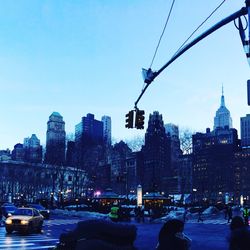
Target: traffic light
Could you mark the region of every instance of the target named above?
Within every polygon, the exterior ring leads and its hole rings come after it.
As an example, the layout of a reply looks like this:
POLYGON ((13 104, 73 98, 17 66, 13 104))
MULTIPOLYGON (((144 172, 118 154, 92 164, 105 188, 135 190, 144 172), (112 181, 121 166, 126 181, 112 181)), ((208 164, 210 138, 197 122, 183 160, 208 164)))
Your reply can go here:
POLYGON ((125 127, 128 128, 133 128, 134 115, 134 111, 132 110, 130 111, 128 111, 130 112, 126 114, 126 123, 125 127))
POLYGON ((137 110, 136 112, 135 127, 138 129, 144 129, 144 118, 145 120, 144 114, 145 114, 144 110, 137 110))

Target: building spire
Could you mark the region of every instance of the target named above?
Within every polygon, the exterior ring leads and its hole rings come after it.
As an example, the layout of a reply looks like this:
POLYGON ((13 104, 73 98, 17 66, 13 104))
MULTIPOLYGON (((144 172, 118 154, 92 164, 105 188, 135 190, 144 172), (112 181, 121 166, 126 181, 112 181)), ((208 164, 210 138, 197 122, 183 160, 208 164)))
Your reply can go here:
POLYGON ((222 90, 221 103, 221 107, 225 107, 225 103, 224 94, 224 87, 222 83, 222 90))

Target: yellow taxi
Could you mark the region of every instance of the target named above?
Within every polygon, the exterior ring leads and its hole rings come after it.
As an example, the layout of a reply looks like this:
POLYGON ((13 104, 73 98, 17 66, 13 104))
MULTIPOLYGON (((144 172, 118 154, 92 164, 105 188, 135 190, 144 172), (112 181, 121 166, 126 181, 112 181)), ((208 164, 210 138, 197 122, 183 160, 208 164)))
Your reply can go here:
POLYGON ((36 209, 32 208, 18 208, 14 213, 14 214, 6 219, 5 224, 6 232, 8 233, 12 233, 13 231, 17 231, 23 233, 25 233, 40 232, 42 228, 44 218, 36 209))

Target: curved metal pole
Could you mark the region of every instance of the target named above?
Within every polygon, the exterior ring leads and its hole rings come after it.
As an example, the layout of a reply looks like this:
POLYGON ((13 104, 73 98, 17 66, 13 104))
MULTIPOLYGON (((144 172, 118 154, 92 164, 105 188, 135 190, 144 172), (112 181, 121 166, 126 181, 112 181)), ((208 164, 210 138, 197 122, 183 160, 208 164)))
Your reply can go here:
POLYGON ((151 73, 149 79, 148 77, 146 82, 147 84, 142 91, 142 92, 138 98, 135 103, 135 107, 137 107, 137 105, 142 96, 151 82, 166 68, 180 56, 200 41, 223 26, 234 20, 239 17, 247 14, 249 12, 248 11, 247 7, 243 7, 243 8, 229 16, 219 22, 203 33, 195 39, 185 46, 178 52, 161 68, 157 71, 153 72, 149 69, 151 73))

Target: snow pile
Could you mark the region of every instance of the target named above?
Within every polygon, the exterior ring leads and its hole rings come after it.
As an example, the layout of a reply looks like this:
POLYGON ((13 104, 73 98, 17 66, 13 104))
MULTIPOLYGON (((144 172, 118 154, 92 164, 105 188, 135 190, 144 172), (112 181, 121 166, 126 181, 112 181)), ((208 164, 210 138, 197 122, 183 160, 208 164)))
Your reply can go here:
POLYGON ((209 207, 203 211, 203 214, 206 215, 218 214, 219 212, 219 211, 216 207, 212 206, 209 207))
POLYGON ((83 211, 77 211, 73 210, 71 211, 59 209, 54 209, 56 210, 51 210, 51 212, 53 215, 62 216, 76 217, 83 218, 89 218, 104 219, 108 217, 108 214, 104 214, 95 212, 83 211))

